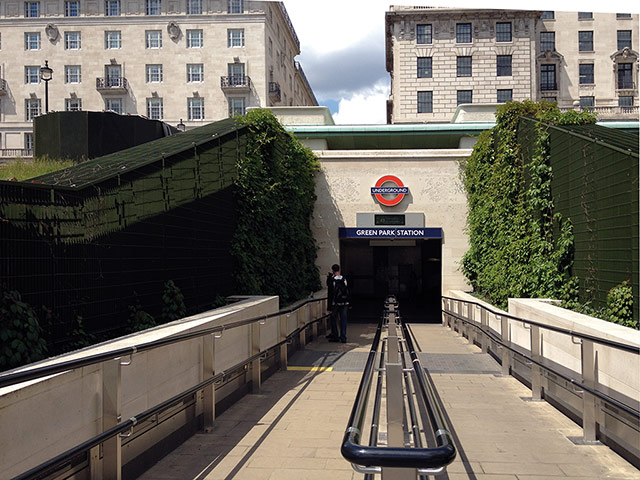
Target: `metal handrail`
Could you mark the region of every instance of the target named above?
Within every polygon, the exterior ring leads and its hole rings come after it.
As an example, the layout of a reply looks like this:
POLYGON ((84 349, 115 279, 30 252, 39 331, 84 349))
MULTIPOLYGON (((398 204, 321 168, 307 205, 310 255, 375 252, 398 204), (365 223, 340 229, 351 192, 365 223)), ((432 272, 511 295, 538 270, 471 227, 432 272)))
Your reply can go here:
POLYGON ((442 413, 438 406, 420 363, 403 321, 400 320, 405 340, 412 359, 413 368, 421 395, 418 399, 423 402, 429 414, 429 419, 438 447, 424 448, 366 446, 361 444, 362 429, 373 377, 375 360, 380 342, 384 318, 378 324, 344 436, 341 451, 344 458, 354 464, 370 468, 358 469, 364 473, 377 473, 370 467, 415 468, 419 474, 428 473, 437 473, 453 461, 456 455, 456 451, 446 427, 442 413))
POLYGON ((310 298, 293 307, 276 312, 201 330, 143 343, 137 345, 126 347, 63 362, 4 375, 0 375, 0 388, 5 387, 67 371, 99 363, 117 358, 129 356, 141 352, 211 334, 219 333, 225 330, 247 325, 293 312, 307 304, 324 300, 326 296, 319 298, 310 298))

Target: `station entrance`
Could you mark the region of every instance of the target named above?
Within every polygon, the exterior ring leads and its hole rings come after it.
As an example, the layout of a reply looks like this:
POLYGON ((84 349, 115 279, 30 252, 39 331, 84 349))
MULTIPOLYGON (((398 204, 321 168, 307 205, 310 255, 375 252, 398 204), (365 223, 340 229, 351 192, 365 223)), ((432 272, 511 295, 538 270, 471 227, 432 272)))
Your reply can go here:
POLYGON ((340 242, 340 256, 342 271, 349 283, 352 297, 352 308, 349 314, 349 322, 377 322, 380 315, 380 301, 388 295, 395 295, 400 303, 404 319, 410 322, 439 323, 441 319, 441 264, 442 256, 441 239, 364 239, 342 238, 340 242))

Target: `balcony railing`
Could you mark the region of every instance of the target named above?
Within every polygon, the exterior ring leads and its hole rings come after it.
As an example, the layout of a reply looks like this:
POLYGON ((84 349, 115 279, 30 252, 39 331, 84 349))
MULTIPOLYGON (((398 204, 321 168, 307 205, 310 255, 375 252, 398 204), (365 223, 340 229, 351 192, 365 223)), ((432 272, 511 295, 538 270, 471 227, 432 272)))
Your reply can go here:
MULTIPOLYGON (((596 106, 594 107, 577 107, 581 109, 587 109, 597 114, 599 120, 628 119, 633 118, 637 119, 639 112, 639 106, 596 106)), ((559 107, 560 112, 564 112, 575 109, 575 107, 559 107)))
POLYGON ((102 93, 126 93, 128 89, 128 83, 126 77, 97 77, 96 80, 96 89, 102 93))
POLYGON ((2 79, 0 79, 0 96, 7 95, 8 91, 8 86, 6 80, 2 79))
POLYGON ((33 158, 33 149, 11 148, 9 149, 0 149, 0 159, 6 159, 27 158, 33 158))
POLYGON ((281 101, 281 92, 279 84, 276 82, 269 82, 269 95, 272 101, 277 102, 281 101))
POLYGON ((243 75, 233 75, 229 76, 221 76, 221 88, 225 91, 231 91, 236 92, 243 91, 247 91, 251 89, 251 81, 249 76, 243 75))

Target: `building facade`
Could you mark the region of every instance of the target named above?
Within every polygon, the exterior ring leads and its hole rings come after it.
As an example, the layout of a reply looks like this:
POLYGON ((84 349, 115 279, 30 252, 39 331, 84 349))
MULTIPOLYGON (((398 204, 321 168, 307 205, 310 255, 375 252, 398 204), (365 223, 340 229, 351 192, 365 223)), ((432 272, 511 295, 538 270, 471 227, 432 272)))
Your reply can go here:
POLYGON ((638 116, 638 15, 620 13, 554 12, 391 6, 386 15, 386 67, 391 76, 391 95, 387 105, 388 123, 449 122, 459 104, 499 103, 529 99, 557 101, 561 110, 584 107, 594 109, 602 120, 635 120, 638 116))
POLYGON ((91 110, 140 115, 189 128, 245 112, 247 108, 284 105, 317 105, 316 100, 300 65, 294 58, 300 53, 299 40, 282 2, 239 0, 58 0, 13 1, 0 1, 0 146, 7 156, 29 153, 33 146, 32 118, 46 112, 47 102, 49 111, 91 110), (51 81, 45 82, 41 77, 41 67, 46 65, 53 70, 51 81))

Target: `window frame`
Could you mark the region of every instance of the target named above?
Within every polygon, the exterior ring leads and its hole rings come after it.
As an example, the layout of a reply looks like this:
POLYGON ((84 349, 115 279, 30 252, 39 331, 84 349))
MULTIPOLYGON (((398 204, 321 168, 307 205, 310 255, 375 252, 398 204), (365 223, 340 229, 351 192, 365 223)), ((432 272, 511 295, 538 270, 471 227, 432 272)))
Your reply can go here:
POLYGON ((417 91, 417 114, 424 113, 433 113, 433 91, 417 91))
POLYGON ((512 34, 512 22, 496 22, 496 42, 499 43, 509 43, 513 41, 512 34), (501 32, 499 30, 499 26, 505 26, 503 25, 508 25, 508 32, 501 32), (508 39, 500 39, 501 34, 504 35, 508 33, 508 39))
POLYGON ((593 20, 593 12, 577 12, 578 17, 578 20, 593 20))
POLYGON ((204 98, 200 97, 188 97, 187 100, 187 119, 190 121, 205 121, 205 109, 204 98), (194 115, 197 111, 198 115, 194 115))
POLYGON ((594 52, 594 30, 587 30, 585 31, 578 31, 578 52, 594 52))
POLYGON ((203 29, 187 29, 186 32, 187 41, 186 39, 186 48, 203 48, 204 44, 204 36, 203 29), (198 40, 200 45, 195 45, 194 40, 198 40), (196 32, 200 34, 197 37, 194 35, 196 32))
POLYGON ((579 99, 579 104, 580 108, 595 108, 595 96, 580 96, 579 99))
POLYGON ((617 50, 622 50, 626 47, 627 47, 632 50, 632 30, 617 30, 617 50), (625 34, 623 33, 628 33, 628 44, 625 39, 621 39, 621 34, 625 34), (621 45, 623 43, 626 45, 621 45))
POLYGON ((460 23, 456 23, 456 43, 464 44, 468 44, 473 42, 473 37, 472 32, 473 30, 471 22, 462 22, 460 23), (466 27, 467 25, 469 29, 468 32, 462 31, 462 27, 466 27), (468 35, 469 40, 465 41, 468 35))
POLYGON ((473 63, 472 56, 468 55, 463 56, 456 56, 456 77, 473 77, 473 63), (468 61, 468 65, 463 64, 468 61))
POLYGON ((558 91, 557 80, 557 70, 555 64, 540 64, 540 91, 558 91), (550 77, 552 73, 552 82, 549 82, 549 77, 546 82, 542 81, 544 76, 550 77), (545 86, 554 88, 544 88, 545 86), (550 67, 547 69, 543 68, 545 67, 550 67))
POLYGON ((473 102, 473 90, 470 90, 467 89, 463 90, 458 90, 456 91, 457 97, 457 101, 456 106, 458 106, 462 104, 472 104, 473 102), (470 94, 470 101, 465 101, 464 98, 461 102, 461 94, 465 95, 470 94))
POLYGON ((186 65, 187 79, 187 83, 200 83, 204 82, 204 64, 200 63, 195 63, 186 65))
POLYGON ((81 65, 64 65, 64 84, 80 84, 82 77, 81 69, 81 65), (76 80, 78 81, 74 81, 74 77, 76 80), (75 68, 75 73, 73 72, 75 68))
POLYGON ((228 0, 227 3, 227 8, 228 6, 227 13, 230 14, 243 14, 244 12, 244 0, 228 0))
POLYGON ((509 101, 513 101, 513 89, 497 89, 496 94, 496 99, 497 103, 505 103, 509 101), (501 100, 500 97, 501 92, 509 92, 509 98, 506 100, 501 100))
POLYGON ((594 77, 595 68, 594 63, 579 63, 579 85, 594 85, 594 77), (589 69, 590 66, 590 72, 588 71, 589 69))
POLYGON ((82 100, 79 98, 65 98, 65 111, 82 111, 82 100), (72 104, 77 102, 77 108, 72 108, 72 104))
POLYGON ((25 100, 25 121, 31 121, 36 117, 42 115, 42 103, 40 98, 29 98, 25 100), (33 110, 33 106, 38 107, 33 110))
POLYGON ((512 55, 496 55, 496 77, 509 77, 513 76, 513 71, 512 64, 513 62, 512 55), (508 58, 508 65, 505 64, 501 65, 501 58, 503 61, 508 58), (507 72, 509 73, 504 73, 507 72))
POLYGON ((145 49, 161 49, 163 45, 162 34, 162 30, 145 30, 145 49))
POLYGON ((81 31, 64 31, 64 50, 80 50, 82 41, 81 40, 81 31))
POLYGON ((632 95, 630 96, 628 95, 618 96, 618 106, 624 108, 634 107, 634 96, 632 95), (623 99, 631 99, 630 103, 628 104, 622 104, 624 103, 623 99))
POLYGON ((121 16, 121 0, 105 0, 105 16, 121 16), (116 13, 113 12, 118 12, 116 13))
POLYGON ((246 113, 246 102, 244 97, 228 97, 229 117, 233 117, 237 115, 245 115, 246 113), (234 113, 236 112, 236 108, 234 104, 237 101, 241 101, 242 103, 241 109, 242 113, 238 114, 239 113, 234 113))
POLYGON ((245 47, 245 39, 244 28, 228 28, 227 31, 227 38, 228 42, 227 47, 230 48, 240 48, 245 47), (241 34, 238 36, 234 36, 234 33, 241 34))
POLYGON ((203 12, 203 4, 202 0, 187 0, 186 3, 186 14, 191 15, 201 15, 203 12))
POLYGON ((26 65, 24 67, 24 74, 25 84, 39 84, 41 80, 40 73, 40 66, 26 65), (36 81, 30 81, 34 79, 36 81))
POLYGON ((64 3, 64 16, 67 17, 79 17, 80 15, 80 1, 78 0, 65 0, 64 3), (71 6, 75 6, 75 9, 72 10, 71 6))
POLYGON ((416 44, 433 44, 433 31, 432 24, 416 24, 416 44), (423 29, 423 32, 419 31, 423 29))
POLYGON ((163 82, 163 64, 145 64, 145 73, 146 83, 151 83, 155 84, 163 82))
POLYGON ((433 64, 432 57, 417 57, 416 65, 417 67, 417 78, 433 78, 433 64), (423 65, 420 64, 423 63, 423 65))
POLYGON ((163 98, 159 97, 152 97, 146 99, 147 118, 154 120, 163 120, 163 98), (154 114, 154 110, 152 109, 157 109, 158 113, 157 118, 154 114))
POLYGON ((619 90, 626 90, 634 88, 633 81, 633 62, 620 62, 616 64, 616 88, 619 90), (628 83, 625 82, 628 78, 628 83), (623 77, 621 80, 621 76, 623 77))
POLYGON ((541 53, 548 51, 555 52, 555 31, 547 31, 545 32, 540 32, 540 49, 541 53), (548 46, 546 45, 553 44, 551 49, 547 48, 543 48, 543 45, 548 46), (550 42, 547 37, 550 37, 552 41, 550 42), (542 39, 544 35, 544 40, 542 39))
POLYGON ((119 114, 122 114, 124 110, 123 107, 123 103, 122 98, 106 98, 105 105, 105 110, 108 111, 119 114), (119 106, 119 111, 114 110, 110 104, 112 104, 112 101, 115 105, 116 101, 119 106))
POLYGON ((542 11, 541 14, 540 19, 543 20, 555 20, 555 11, 542 11))
POLYGON ((162 0, 145 0, 145 16, 157 16, 161 15, 162 11, 162 0))
POLYGON ((122 32, 119 30, 108 30, 104 32, 105 36, 105 50, 122 49, 122 32), (117 46, 112 46, 112 42, 117 39, 117 46), (113 39, 112 34, 118 34, 113 39))
POLYGON ((40 1, 24 1, 24 18, 39 18, 41 15, 40 1))
POLYGON ((25 44, 25 50, 28 51, 33 51, 40 50, 41 48, 41 37, 40 32, 24 32, 25 44), (36 41, 36 48, 30 48, 32 44, 30 39, 35 39, 36 41))

